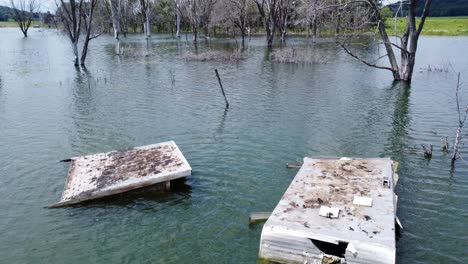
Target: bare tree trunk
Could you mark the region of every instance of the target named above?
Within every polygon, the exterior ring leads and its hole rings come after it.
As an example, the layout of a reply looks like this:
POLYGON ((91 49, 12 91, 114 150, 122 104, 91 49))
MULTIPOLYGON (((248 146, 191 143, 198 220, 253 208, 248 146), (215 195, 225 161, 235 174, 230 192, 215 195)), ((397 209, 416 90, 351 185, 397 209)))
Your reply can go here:
POLYGON ((193 34, 192 38, 193 42, 197 42, 198 38, 198 27, 196 25, 192 25, 192 34, 193 34))
MULTIPOLYGON (((194 43, 196 43, 198 39, 199 19, 199 15, 197 11, 198 9, 198 1, 196 0, 188 0, 187 11, 188 16, 192 33, 192 39, 194 43)), ((187 35, 186 33, 186 37, 187 39, 187 35)))
POLYGON ((123 0, 123 7, 121 10, 121 31, 125 39, 127 36, 129 25, 129 7, 128 0, 123 0))
POLYGON ((309 41, 310 33, 310 15, 311 17, 310 10, 310 1, 312 0, 307 0, 306 3, 306 37, 307 41, 309 41))
POLYGON ((260 14, 263 19, 266 35, 267 41, 267 45, 270 49, 273 45, 273 41, 276 29, 275 23, 274 14, 276 7, 276 0, 267 1, 267 3, 263 0, 260 2, 257 0, 255 2, 257 6, 258 10, 260 14))
POLYGON ((338 37, 340 33, 341 17, 342 14, 340 13, 342 12, 341 7, 341 0, 339 0, 337 3, 337 14, 336 18, 335 33, 335 37, 338 37))
POLYGON ((122 0, 117 0, 118 2, 117 8, 114 4, 113 1, 114 0, 108 0, 109 7, 111 12, 111 17, 113 29, 113 34, 115 39, 119 39, 120 27, 120 14, 119 16, 120 10, 120 1, 122 0))
POLYGON ((143 17, 143 29, 145 36, 145 38, 149 38, 151 36, 150 19, 150 10, 151 12, 150 5, 150 0, 140 0, 140 10, 143 17))
POLYGON ((205 30, 205 39, 209 39, 210 33, 210 27, 209 22, 207 25, 206 23, 205 30))
POLYGON ((451 161, 452 167, 454 167, 455 163, 456 160, 460 158, 459 149, 459 145, 461 141, 462 135, 462 130, 468 114, 468 106, 464 111, 463 117, 462 115, 460 107, 460 99, 459 95, 460 89, 460 73, 458 73, 456 92, 456 103, 458 115, 458 125, 456 133, 454 145, 453 150, 453 155, 451 161))
POLYGON ((66 3, 65 0, 60 0, 60 6, 57 5, 59 10, 58 14, 64 26, 68 36, 72 45, 73 52, 74 58, 74 65, 78 67, 79 63, 78 44, 81 33, 81 24, 82 20, 81 17, 81 13, 83 2, 83 0, 79 0, 78 4, 75 0, 70 0, 66 3))
POLYGON ((245 45, 245 28, 243 29, 241 29, 241 44, 244 49, 245 45))
POLYGON ((288 16, 286 15, 285 19, 284 17, 284 22, 281 32, 281 41, 284 42, 286 37, 287 26, 288 16))
POLYGON ((268 22, 266 24, 267 42, 267 46, 271 48, 273 45, 274 36, 276 31, 276 29, 274 21, 270 21, 273 19, 267 19, 268 22))
POLYGON ((180 37, 180 6, 179 1, 181 0, 175 0, 176 4, 176 35, 179 39, 180 37))
POLYGON ((84 66, 85 65, 85 61, 87 56, 89 41, 89 39, 85 39, 82 52, 80 60, 80 65, 84 66))
POLYGON ((73 43, 72 41, 72 46, 74 57, 74 65, 77 66, 79 65, 79 61, 78 46, 78 41, 74 41, 73 43))
POLYGON ((389 38, 387 33, 382 19, 378 8, 374 1, 370 1, 374 6, 373 5, 374 10, 376 10, 375 14, 378 25, 378 29, 382 38, 384 46, 386 50, 390 65, 392 69, 394 80, 401 80, 401 78, 399 72, 399 67, 397 62, 396 57, 392 48, 392 45, 389 38))
POLYGON ((91 37, 92 27, 93 23, 92 23, 94 11, 95 8, 98 0, 90 0, 90 1, 87 6, 83 6, 82 8, 87 10, 81 10, 80 12, 82 15, 85 27, 85 37, 82 50, 80 61, 80 65, 84 66, 88 51, 88 48, 90 40, 100 35, 92 36, 91 37))
POLYGON ((317 1, 319 0, 314 0, 313 9, 313 43, 316 43, 317 33, 317 1))
POLYGON ((146 38, 152 37, 151 36, 151 31, 150 18, 150 14, 151 10, 150 9, 150 5, 149 0, 148 0, 147 7, 145 22, 146 30, 146 38))
POLYGON ((89 43, 89 41, 99 36, 99 34, 91 36, 93 20, 93 14, 98 0, 79 0, 79 2, 72 0, 65 2, 67 0, 60 0, 57 3, 58 10, 57 15, 61 19, 71 43, 74 57, 74 65, 78 66, 79 64, 84 65, 86 59, 89 43), (85 37, 80 59, 79 55, 78 45, 81 34, 82 24, 84 25, 85 37))

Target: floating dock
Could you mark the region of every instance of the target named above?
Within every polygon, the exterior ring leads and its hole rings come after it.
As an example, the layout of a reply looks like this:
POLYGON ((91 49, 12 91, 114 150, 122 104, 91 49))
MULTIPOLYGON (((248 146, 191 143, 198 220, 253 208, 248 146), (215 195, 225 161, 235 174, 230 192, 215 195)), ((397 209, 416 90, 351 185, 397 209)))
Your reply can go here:
POLYGON ((161 143, 139 147, 123 151, 114 151, 110 152, 78 157, 70 159, 70 166, 60 202, 51 205, 48 207, 57 207, 79 203, 85 201, 103 197, 144 187, 160 184, 169 187, 170 181, 180 178, 190 176, 192 169, 177 146, 174 141, 170 141, 161 143))
POLYGON ((389 159, 351 159, 347 158, 335 159, 323 159, 305 158, 302 166, 264 226, 262 231, 259 254, 260 258, 269 262, 282 263, 375 263, 395 264, 395 230, 397 197, 394 193, 394 187, 398 178, 394 162, 389 159))

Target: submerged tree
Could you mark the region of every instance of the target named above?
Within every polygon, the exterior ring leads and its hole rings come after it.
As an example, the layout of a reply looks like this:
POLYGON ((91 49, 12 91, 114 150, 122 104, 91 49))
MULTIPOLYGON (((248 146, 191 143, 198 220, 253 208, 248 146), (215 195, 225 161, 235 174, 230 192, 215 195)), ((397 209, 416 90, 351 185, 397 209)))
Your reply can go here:
POLYGON ((275 22, 280 31, 281 41, 285 41, 287 29, 293 12, 294 12, 295 5, 295 1, 293 0, 280 0, 278 6, 275 16, 275 22))
POLYGON ((192 32, 193 42, 197 42, 199 36, 200 30, 204 29, 205 33, 205 38, 209 37, 213 9, 216 3, 216 0, 186 0, 180 10, 183 10, 182 14, 186 19, 190 27, 192 32))
POLYGON ((15 20, 18 24, 25 38, 28 36, 28 31, 33 19, 34 13, 38 11, 40 7, 39 3, 35 0, 10 0, 11 7, 12 7, 15 20))
POLYGON ((287 30, 291 20, 293 14, 295 10, 296 1, 292 0, 255 0, 256 5, 259 13, 262 18, 267 40, 268 47, 272 47, 274 36, 276 33, 276 28, 280 29, 280 37, 283 42, 286 36, 287 30))
POLYGON ((273 43, 274 36, 276 32, 276 22, 275 24, 276 16, 276 11, 280 0, 255 0, 258 10, 262 18, 265 30, 267 42, 268 47, 272 47, 273 43))
POLYGON ((248 0, 228 0, 224 3, 219 4, 226 8, 227 6, 227 15, 228 19, 234 26, 238 28, 241 35, 241 43, 243 47, 245 44, 245 37, 247 34, 247 16, 248 0))
POLYGON ((105 0, 107 3, 109 7, 111 15, 111 19, 113 28, 114 37, 115 39, 119 39, 119 35, 121 31, 122 10, 122 0, 105 0))
POLYGON ((459 145, 461 141, 462 137, 462 131, 466 121, 468 114, 468 106, 461 110, 460 103, 460 95, 459 95, 461 87, 460 84, 460 73, 458 73, 456 91, 456 104, 458 115, 458 125, 456 133, 454 145, 453 149, 453 153, 451 161, 452 167, 454 166, 456 160, 457 160, 461 157, 459 151, 459 145))
POLYGON ((151 25, 150 21, 151 13, 151 7, 152 5, 150 0, 140 0, 140 11, 143 18, 143 28, 145 36, 147 39, 151 37, 151 25))
POLYGON ((74 57, 74 65, 76 66, 85 64, 90 40, 94 39, 100 35, 100 33, 96 34, 94 33, 93 22, 93 16, 98 0, 70 0, 67 2, 60 0, 57 4, 58 8, 57 13, 63 25, 65 31, 71 41, 74 57), (78 44, 82 33, 84 33, 84 39, 80 58, 79 55, 78 44))
POLYGON ((175 2, 175 6, 176 24, 176 35, 179 39, 180 35, 180 31, 181 13, 181 9, 180 0, 174 0, 175 2))
POLYGON ((376 23, 381 39, 386 51, 386 56, 389 61, 390 67, 386 66, 379 66, 374 62, 370 62, 353 53, 342 43, 341 45, 349 55, 371 67, 388 70, 392 72, 395 81, 402 81, 411 82, 414 68, 419 37, 421 33, 428 15, 432 0, 425 0, 424 8, 418 25, 416 21, 416 7, 419 1, 424 1, 422 0, 409 0, 408 5, 408 14, 406 18, 406 25, 403 34, 399 37, 400 43, 398 44, 391 41, 386 30, 380 11, 380 5, 378 0, 351 0, 360 3, 365 2, 368 6, 372 14, 372 18, 376 23), (393 48, 400 50, 400 62, 397 61, 393 48))

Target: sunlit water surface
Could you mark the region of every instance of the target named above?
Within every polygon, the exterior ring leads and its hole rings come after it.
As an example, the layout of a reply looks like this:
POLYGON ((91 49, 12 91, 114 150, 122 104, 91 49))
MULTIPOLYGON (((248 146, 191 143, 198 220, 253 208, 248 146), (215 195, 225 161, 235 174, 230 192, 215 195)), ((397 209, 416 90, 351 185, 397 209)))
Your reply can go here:
MULTIPOLYGON (((52 30, 33 30, 25 40, 18 29, 0 29, 0 260, 6 263, 256 263, 261 227, 248 227, 248 212, 272 210, 297 172, 285 168, 285 163, 316 155, 379 157, 390 157, 401 162, 400 179, 397 190, 399 197, 398 214, 405 229, 397 244, 398 263, 468 263, 468 164, 458 161, 455 172, 451 173, 449 157, 439 151, 440 136, 449 136, 452 144, 457 122, 455 103, 455 76, 452 69, 462 72, 464 94, 468 95, 468 37, 421 37, 416 70, 411 88, 392 84, 390 72, 367 68, 348 56, 329 39, 325 39, 315 47, 327 63, 308 65, 281 64, 270 62, 263 38, 252 38, 245 51, 249 58, 238 63, 218 62, 189 62, 180 57, 193 46, 184 39, 179 43, 166 35, 153 36, 147 48, 141 35, 130 36, 119 45, 128 51, 126 56, 115 56, 115 41, 107 35, 92 41, 86 71, 76 69, 71 62, 71 49, 65 37, 52 30), (193 175, 171 194, 115 198, 86 205, 52 210, 43 207, 59 200, 69 165, 57 161, 70 157, 154 143, 174 139, 193 168, 193 175), (214 71, 218 68, 231 106, 226 111, 214 71), (430 163, 422 157, 421 143, 433 143, 435 151, 430 163), (447 73, 423 70, 428 65, 451 69, 447 73)), ((233 48, 234 40, 211 40, 211 49, 228 50, 233 48)), ((383 52, 373 48, 356 51, 377 58, 383 52)), ((292 37, 287 44, 291 46, 305 46, 305 39, 292 37)), ((199 50, 206 50, 208 45, 200 42, 199 50)))

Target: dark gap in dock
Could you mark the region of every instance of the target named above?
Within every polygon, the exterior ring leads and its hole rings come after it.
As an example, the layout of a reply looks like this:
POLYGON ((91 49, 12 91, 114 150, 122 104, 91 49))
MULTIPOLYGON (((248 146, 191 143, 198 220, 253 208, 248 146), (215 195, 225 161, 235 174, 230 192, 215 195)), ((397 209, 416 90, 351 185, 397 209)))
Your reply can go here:
POLYGON ((344 258, 348 244, 348 242, 339 242, 338 245, 335 244, 322 241, 313 239, 310 239, 315 246, 321 251, 326 254, 329 255, 338 256, 336 257, 344 258))

